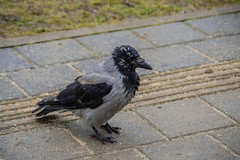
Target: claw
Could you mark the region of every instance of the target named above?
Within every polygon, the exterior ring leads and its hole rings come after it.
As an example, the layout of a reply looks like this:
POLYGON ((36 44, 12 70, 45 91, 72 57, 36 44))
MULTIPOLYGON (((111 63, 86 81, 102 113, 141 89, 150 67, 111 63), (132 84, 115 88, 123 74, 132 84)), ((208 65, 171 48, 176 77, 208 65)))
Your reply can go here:
POLYGON ((95 127, 92 127, 96 134, 91 134, 90 136, 94 138, 96 138, 104 144, 106 143, 104 142, 109 142, 111 143, 118 142, 114 140, 114 137, 105 137, 101 135, 95 127))
POLYGON ((101 128, 106 130, 108 133, 112 133, 113 132, 117 134, 120 134, 119 130, 121 130, 122 129, 118 127, 114 127, 110 126, 108 122, 104 125, 101 125, 101 128))

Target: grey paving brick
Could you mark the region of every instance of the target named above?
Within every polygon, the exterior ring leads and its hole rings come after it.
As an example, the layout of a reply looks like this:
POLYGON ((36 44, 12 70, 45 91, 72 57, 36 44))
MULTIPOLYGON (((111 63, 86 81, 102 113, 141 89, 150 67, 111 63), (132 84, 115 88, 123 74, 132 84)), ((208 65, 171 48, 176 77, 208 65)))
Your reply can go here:
POLYGON ((128 160, 126 159, 131 160, 135 160, 146 159, 146 157, 140 153, 140 152, 135 149, 127 149, 129 150, 124 150, 110 153, 104 154, 94 157, 85 157, 84 160, 128 160))
POLYGON ((218 16, 206 18, 203 18, 189 21, 185 22, 191 25, 208 34, 215 35, 222 35, 236 33, 240 33, 240 13, 236 13, 234 14, 230 14, 218 16))
POLYGON ((174 23, 162 25, 148 27, 132 30, 141 36, 147 39, 153 43, 158 46, 168 45, 169 44, 180 43, 188 41, 197 40, 205 38, 205 36, 201 33, 192 29, 192 28, 180 22, 176 23, 174 23))
POLYGON ((16 159, 20 160, 43 159, 68 159, 88 155, 88 152, 76 141, 63 129, 59 128, 37 128, 37 129, 21 132, 16 133, 3 136, 0 136, 0 144, 2 155, 5 160, 11 160, 16 159))
POLYGON ((199 100, 195 98, 187 99, 159 105, 161 106, 155 106, 146 108, 138 109, 137 112, 138 112, 166 134, 167 136, 171 138, 175 137, 208 130, 221 127, 232 125, 232 122, 227 119, 210 108, 203 103, 199 100))
POLYGON ((198 50, 199 50, 209 56, 219 61, 224 61, 228 60, 239 59, 240 57, 240 50, 239 46, 240 42, 240 36, 230 36, 232 37, 216 38, 218 39, 206 40, 206 41, 190 43, 191 46, 198 50))
POLYGON ((0 77, 0 101, 12 99, 21 98, 25 96, 22 92, 15 87, 6 77, 0 77))
POLYGON ((77 77, 77 73, 74 71, 69 67, 65 65, 60 65, 59 63, 59 65, 43 67, 44 68, 37 68, 33 70, 29 70, 17 72, 9 74, 9 77, 15 81, 30 94, 32 95, 59 90, 65 88, 65 86, 69 83, 73 82, 76 77, 77 77))
POLYGON ((171 70, 172 69, 181 68, 199 65, 207 63, 211 61, 195 52, 187 48, 183 45, 173 45, 175 46, 171 46, 153 49, 149 49, 142 51, 142 57, 146 57, 150 64, 152 64, 154 69, 156 69, 159 71, 171 70))
POLYGON ((79 44, 75 41, 71 39, 67 39, 65 40, 53 41, 44 43, 40 43, 31 45, 27 45, 19 47, 16 48, 28 57, 34 62, 40 66, 48 64, 53 64, 59 62, 67 62, 73 60, 85 59, 90 57, 94 57, 94 55, 84 48, 79 44))
POLYGON ((137 145, 154 142, 154 141, 158 141, 163 139, 159 133, 148 125, 148 124, 144 122, 133 112, 123 112, 116 115, 109 121, 110 125, 123 128, 122 129, 120 135, 114 134, 108 134, 105 130, 99 129, 99 132, 103 134, 105 136, 113 136, 117 142, 117 143, 102 145, 102 143, 94 138, 90 137, 90 134, 94 133, 92 129, 90 128, 84 129, 79 121, 73 122, 72 122, 67 125, 78 138, 86 142, 87 146, 97 153, 101 153, 103 151, 107 152, 112 151, 114 151, 118 149, 127 148, 137 145))
POLYGON ((156 160, 187 160, 185 159, 194 160, 200 159, 203 160, 225 160, 229 159, 233 160, 237 160, 238 158, 233 155, 218 144, 208 137, 204 135, 197 135, 199 136, 195 136, 174 140, 162 143, 152 144, 147 145, 140 148, 143 152, 147 154, 151 159, 156 160))
POLYGON ((231 149, 236 152, 236 153, 240 155, 240 128, 238 127, 236 128, 226 129, 224 130, 216 131, 212 133, 213 136, 221 141, 225 144, 231 149))
POLYGON ((211 104, 227 114, 234 119, 240 123, 240 102, 239 104, 240 96, 240 89, 235 89, 237 90, 226 91, 228 92, 222 92, 215 94, 202 96, 203 100, 204 99, 211 104))
POLYGON ((90 69, 96 65, 102 62, 106 59, 105 57, 101 57, 101 58, 92 59, 81 61, 76 62, 74 63, 74 67, 75 67, 80 71, 83 73, 85 73, 90 69))
POLYGON ((79 41, 95 52, 101 55, 108 55, 112 52, 115 47, 123 45, 130 45, 136 48, 137 49, 141 49, 153 47, 152 45, 141 39, 137 37, 133 34, 128 31, 118 31, 120 32, 116 32, 101 34, 77 38, 78 42, 79 41))
POLYGON ((14 49, 10 48, 6 48, 8 49, 0 49, 0 72, 4 72, 17 70, 25 68, 29 68, 33 66, 22 57, 18 54, 17 53, 14 49))

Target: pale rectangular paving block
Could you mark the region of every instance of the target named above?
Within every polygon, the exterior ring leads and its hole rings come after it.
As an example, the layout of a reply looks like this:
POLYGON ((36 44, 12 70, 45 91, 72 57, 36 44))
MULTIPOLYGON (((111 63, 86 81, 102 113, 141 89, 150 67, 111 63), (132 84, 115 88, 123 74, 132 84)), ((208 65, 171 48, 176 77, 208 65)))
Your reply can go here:
POLYGON ((10 71, 19 70, 25 68, 29 68, 33 66, 26 60, 18 54, 15 50, 11 48, 6 48, 8 49, 0 49, 0 72, 6 72, 10 71))
POLYGON ((15 159, 20 160, 43 159, 69 159, 89 155, 89 153, 75 140, 63 129, 61 128, 46 127, 48 128, 39 128, 22 132, 17 132, 17 133, 0 136, 0 149, 1 147, 0 154, 6 160, 13 160, 15 159))
POLYGON ((0 77, 0 101, 2 101, 12 99, 21 98, 25 96, 22 92, 15 87, 6 77, 0 77))
POLYGON ((231 149, 236 152, 236 153, 240 155, 240 128, 238 127, 236 128, 226 129, 213 132, 212 135, 216 138, 221 141, 225 144, 231 149))
POLYGON ((208 34, 213 35, 223 35, 227 34, 240 33, 240 13, 237 13, 233 14, 228 14, 219 16, 204 18, 188 21, 185 22, 208 34))
POLYGON ((187 99, 163 104, 156 106, 139 109, 137 111, 148 120, 152 123, 170 138, 186 135, 193 133, 209 130, 216 128, 228 126, 233 125, 231 121, 227 119, 210 108, 205 104, 199 100, 195 98, 187 99))
POLYGON ((133 30, 135 32, 141 36, 147 39, 153 43, 158 46, 168 45, 170 44, 181 43, 194 40, 197 40, 202 39, 207 37, 203 35, 203 34, 199 32, 194 30, 190 27, 180 22, 176 22, 178 23, 173 23, 162 25, 153 26, 149 27, 141 28, 133 30))
POLYGON ((60 65, 49 66, 41 68, 36 68, 33 70, 29 70, 21 71, 9 74, 8 76, 18 84, 26 91, 31 95, 35 95, 47 92, 50 92, 62 89, 66 87, 69 83, 73 82, 76 77, 78 76, 76 72, 69 67, 65 65, 59 64, 60 65))
POLYGON ((189 44, 194 48, 215 59, 219 61, 225 61, 229 60, 240 59, 240 45, 239 47, 240 41, 240 36, 232 36, 228 37, 224 37, 215 39, 205 40, 207 41, 195 42, 189 44))
POLYGON ((171 46, 153 49, 149 49, 143 50, 141 55, 146 58, 153 67, 155 69, 159 71, 164 71, 178 68, 182 68, 186 67, 195 66, 211 62, 211 60, 209 60, 201 55, 187 48, 183 45, 173 45, 175 46, 171 46))
POLYGON ((227 114, 228 115, 240 123, 240 89, 235 89, 237 90, 226 91, 228 92, 222 92, 215 94, 208 95, 202 96, 202 98, 211 104, 215 107, 216 107, 227 114))
POLYGON ((139 38, 133 34, 128 31, 120 31, 118 32, 114 32, 101 34, 83 37, 77 38, 77 40, 84 44, 86 46, 90 49, 97 53, 101 55, 108 55, 113 51, 115 47, 118 47, 122 45, 130 45, 135 48, 138 49, 142 49, 154 47, 152 45, 144 40, 139 38))
POLYGON ((117 114, 109 121, 110 125, 114 127, 120 127, 121 129, 120 135, 114 133, 110 134, 106 131, 102 129, 99 129, 99 131, 102 135, 107 136, 113 136, 117 143, 109 144, 104 145, 99 141, 98 140, 91 137, 90 134, 93 134, 94 132, 90 127, 86 129, 82 127, 82 123, 78 121, 69 123, 67 125, 74 134, 80 139, 85 142, 88 147, 92 149, 95 153, 99 153, 113 151, 120 149, 132 147, 136 145, 144 144, 153 142, 163 140, 163 139, 159 133, 148 125, 147 123, 142 121, 140 117, 133 112, 122 112, 117 114))
POLYGON ((142 155, 140 152, 135 149, 126 149, 128 150, 123 150, 115 152, 108 153, 99 155, 100 156, 90 157, 85 157, 82 159, 87 160, 142 160, 140 159, 144 160, 144 159, 146 160, 146 156, 142 155))
POLYGON ((95 56, 75 41, 71 39, 67 39, 65 40, 61 40, 48 42, 29 45, 28 45, 17 47, 17 49, 32 60, 32 61, 41 66, 48 64, 52 64, 60 62, 66 62, 74 60, 86 59, 87 58, 93 57, 95 56))
POLYGON ((76 67, 80 72, 85 73, 90 69, 94 67, 100 63, 101 63, 107 58, 105 57, 100 57, 102 58, 90 59, 82 61, 80 61, 73 63, 74 67, 76 67))
POLYGON ((198 136, 193 136, 179 139, 161 143, 151 144, 141 147, 140 148, 143 152, 153 160, 206 160, 238 160, 238 158, 233 155, 228 151, 221 147, 221 146, 205 135, 196 135, 198 136))

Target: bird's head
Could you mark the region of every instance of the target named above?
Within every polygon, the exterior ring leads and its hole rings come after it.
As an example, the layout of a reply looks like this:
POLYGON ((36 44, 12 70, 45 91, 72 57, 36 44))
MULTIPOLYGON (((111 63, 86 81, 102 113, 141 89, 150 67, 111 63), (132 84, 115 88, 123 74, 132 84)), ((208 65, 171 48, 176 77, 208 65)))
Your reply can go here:
POLYGON ((152 69, 151 65, 147 63, 144 59, 140 57, 139 53, 132 47, 128 45, 123 45, 119 47, 116 47, 112 53, 113 58, 115 63, 118 67, 122 72, 135 71, 136 68, 142 68, 150 70, 152 70, 152 69))

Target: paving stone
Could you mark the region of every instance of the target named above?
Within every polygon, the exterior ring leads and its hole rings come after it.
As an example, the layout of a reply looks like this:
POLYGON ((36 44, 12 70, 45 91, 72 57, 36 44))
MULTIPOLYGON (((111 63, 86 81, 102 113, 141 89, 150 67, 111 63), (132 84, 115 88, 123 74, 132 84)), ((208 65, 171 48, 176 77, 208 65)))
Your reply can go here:
POLYGON ((234 14, 230 14, 218 16, 206 18, 203 18, 189 21, 185 22, 208 34, 215 35, 223 35, 227 34, 240 33, 240 13, 236 13, 234 14))
POLYGON ((226 37, 209 40, 198 42, 190 43, 191 46, 209 56, 219 61, 224 61, 228 60, 239 59, 240 57, 240 50, 239 46, 240 42, 240 36, 233 36, 229 37, 226 37))
POLYGON ((92 50, 97 53, 101 55, 108 55, 113 51, 115 47, 123 45, 130 45, 137 49, 141 49, 153 47, 152 45, 141 39, 137 37, 133 34, 128 31, 118 31, 120 32, 116 32, 101 34, 77 38, 78 42, 79 41, 92 50))
POLYGON ((79 157, 88 155, 88 152, 75 140, 63 129, 59 128, 37 128, 37 129, 21 132, 16 133, 3 136, 0 136, 0 144, 2 155, 5 160, 11 160, 16 159, 20 160, 41 159, 67 159, 79 157))
POLYGON ((74 63, 74 66, 83 73, 85 73, 90 69, 96 65, 102 62, 106 59, 106 57, 102 57, 100 58, 92 59, 81 61, 77 61, 79 62, 74 63))
POLYGON ((134 112, 123 112, 116 114, 109 122, 111 126, 121 127, 122 129, 120 135, 116 134, 108 134, 105 130, 99 129, 99 132, 103 134, 105 136, 113 136, 117 142, 117 143, 103 145, 101 142, 89 136, 94 133, 92 129, 90 127, 86 129, 84 129, 79 121, 69 123, 67 125, 77 137, 83 141, 85 141, 87 146, 93 150, 94 152, 99 153, 105 152, 114 151, 118 149, 128 148, 137 145, 149 143, 162 140, 163 139, 159 133, 148 125, 147 123, 142 121, 134 112))
POLYGON ((17 70, 25 68, 29 68, 33 66, 22 57, 18 54, 17 53, 14 49, 10 48, 6 48, 8 49, 0 49, 0 72, 4 72, 17 70))
POLYGON ((2 101, 12 99, 21 98, 25 96, 22 92, 15 87, 6 77, 0 77, 0 101, 2 101))
POLYGON ((216 131, 212 133, 213 136, 221 141, 225 144, 231 149, 235 151, 236 153, 240 155, 240 128, 238 127, 236 128, 226 129, 224 130, 216 131))
POLYGON ((195 98, 187 99, 159 105, 161 106, 155 106, 146 108, 138 109, 137 112, 138 112, 152 123, 170 138, 176 137, 189 134, 208 130, 221 127, 232 125, 233 123, 227 119, 210 108, 199 100, 195 98))
POLYGON ((55 91, 58 90, 65 88, 65 86, 74 81, 78 74, 69 67, 65 65, 60 64, 58 65, 50 66, 41 68, 37 68, 33 70, 27 70, 13 73, 9 74, 9 77, 15 81, 24 89, 29 93, 29 94, 34 95, 42 93, 55 91))
POLYGON ((194 160, 192 159, 211 160, 209 159, 218 160, 237 160, 238 158, 233 155, 208 137, 204 135, 199 135, 197 136, 193 136, 181 139, 174 140, 162 143, 152 144, 147 145, 140 148, 144 153, 152 159, 155 160, 184 160, 188 159, 194 160))
POLYGON ((133 160, 146 159, 146 157, 140 153, 140 152, 135 149, 127 149, 129 150, 124 150, 116 152, 109 153, 100 155, 95 157, 88 157, 82 158, 85 160, 128 160, 126 159, 133 160))
POLYGON ((148 27, 136 29, 134 30, 132 30, 141 36, 147 39, 153 43, 158 46, 168 45, 170 44, 186 42, 188 41, 197 40, 205 38, 205 36, 201 33, 192 29, 192 28, 180 22, 176 22, 178 23, 173 23, 162 25, 148 27))
POLYGON ((239 102, 240 98, 240 89, 235 89, 237 90, 226 91, 228 92, 222 92, 215 94, 202 96, 203 99, 210 103, 214 106, 216 107, 227 114, 234 119, 240 123, 240 106, 239 102))
POLYGON ((88 51, 75 41, 71 39, 67 39, 65 40, 53 41, 44 43, 40 43, 31 45, 27 45, 19 47, 17 47, 18 50, 28 57, 37 64, 41 66, 48 64, 52 64, 60 62, 67 62, 72 60, 76 60, 85 59, 90 57, 94 57, 94 55, 88 51))
POLYGON ((153 68, 159 71, 164 71, 178 68, 182 68, 186 67, 195 66, 207 63, 211 61, 195 52, 187 48, 183 45, 173 45, 175 46, 171 46, 153 49, 149 49, 142 51, 142 57, 146 57, 146 61, 147 59, 152 66, 153 64, 153 68))

